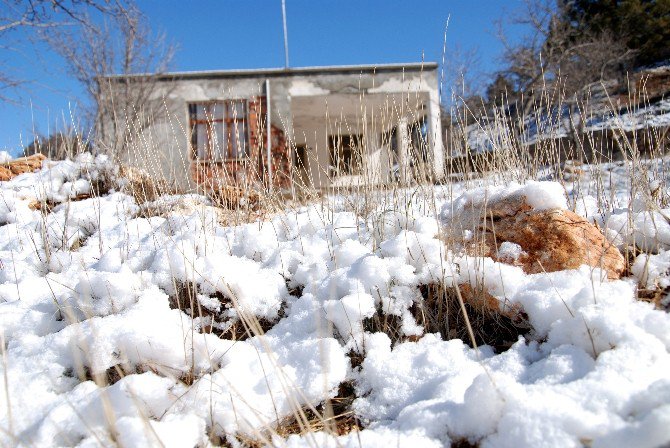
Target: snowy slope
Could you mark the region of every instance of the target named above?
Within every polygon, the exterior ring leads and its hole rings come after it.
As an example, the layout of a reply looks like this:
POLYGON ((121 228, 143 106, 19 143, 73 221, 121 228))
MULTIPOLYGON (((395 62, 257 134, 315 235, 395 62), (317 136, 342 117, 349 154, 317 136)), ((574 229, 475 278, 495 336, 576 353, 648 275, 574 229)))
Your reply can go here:
MULTIPOLYGON (((612 111, 606 98, 601 106, 582 116, 581 110, 571 111, 569 107, 563 106, 549 113, 534 114, 523 120, 523 131, 519 137, 519 143, 523 145, 531 145, 542 141, 563 138, 569 136, 571 127, 579 129, 587 134, 604 130, 611 130, 628 132, 645 130, 657 128, 667 128, 670 124, 670 99, 662 99, 652 104, 642 105, 623 111, 612 111)), ((509 125, 500 118, 487 120, 483 119, 478 123, 472 124, 464 129, 469 150, 474 153, 479 153, 491 151, 501 151, 517 142, 510 129, 509 125)))
MULTIPOLYGON (((446 446, 462 440, 485 447, 662 446, 670 442, 670 316, 635 298, 636 282, 668 287, 669 210, 647 208, 636 202, 634 220, 623 220, 623 207, 600 211, 585 179, 565 190, 555 182, 530 182, 525 185, 483 186, 466 192, 462 186, 424 191, 404 191, 394 207, 380 198, 364 215, 353 213, 342 198, 281 213, 270 220, 231 227, 222 226, 206 197, 158 199, 196 204, 157 216, 148 216, 132 196, 116 191, 78 201, 68 201, 100 185, 118 185, 116 168, 101 156, 81 155, 76 161, 50 162, 40 171, 0 184, 0 326, 3 344, 0 444, 11 446, 207 446, 224 440, 235 447, 241 440, 260 439, 278 446, 446 446), (441 231, 461 220, 466 200, 523 193, 535 208, 570 207, 602 225, 620 245, 645 241, 642 248, 650 252, 631 269, 637 277, 608 282, 598 268, 527 275, 520 268, 450 251, 440 239, 441 231), (487 346, 474 349, 459 339, 443 340, 439 334, 426 334, 411 312, 413 305, 424 300, 419 287, 430 284, 455 285, 483 272, 488 290, 496 299, 522 305, 532 327, 504 353, 487 346), (357 397, 351 406, 364 429, 337 437, 324 431, 280 438, 265 431, 301 408, 314 407, 337 394, 341 383, 352 384, 357 397), (395 343, 385 332, 371 332, 366 321, 381 311, 397 318, 401 339, 395 343), (265 335, 232 340, 232 327, 259 324, 266 330, 265 335), (114 378, 115 366, 126 374, 114 378)), ((613 183, 612 196, 625 200, 631 185, 613 183)))

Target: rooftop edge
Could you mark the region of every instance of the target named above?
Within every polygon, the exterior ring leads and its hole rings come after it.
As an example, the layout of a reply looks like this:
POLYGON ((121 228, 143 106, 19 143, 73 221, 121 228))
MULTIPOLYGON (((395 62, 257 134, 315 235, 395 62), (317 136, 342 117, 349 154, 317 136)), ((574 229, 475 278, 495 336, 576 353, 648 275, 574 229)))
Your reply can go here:
POLYGON ((322 73, 353 73, 370 72, 411 71, 432 70, 438 67, 437 62, 422 62, 418 63, 367 64, 356 65, 324 66, 277 68, 243 69, 221 70, 192 71, 170 72, 155 74, 130 74, 128 75, 116 74, 104 76, 105 79, 116 79, 120 80, 125 79, 140 78, 150 76, 155 76, 161 80, 211 78, 271 76, 274 77, 322 73))

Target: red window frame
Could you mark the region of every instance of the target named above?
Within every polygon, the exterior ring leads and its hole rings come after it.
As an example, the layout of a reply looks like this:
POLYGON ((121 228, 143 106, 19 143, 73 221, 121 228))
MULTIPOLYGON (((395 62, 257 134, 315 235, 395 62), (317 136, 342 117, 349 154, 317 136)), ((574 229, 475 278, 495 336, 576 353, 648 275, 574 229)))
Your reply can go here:
POLYGON ((222 161, 230 159, 240 159, 249 155, 248 103, 246 99, 236 99, 189 103, 188 106, 191 152, 193 159, 204 161, 222 161))

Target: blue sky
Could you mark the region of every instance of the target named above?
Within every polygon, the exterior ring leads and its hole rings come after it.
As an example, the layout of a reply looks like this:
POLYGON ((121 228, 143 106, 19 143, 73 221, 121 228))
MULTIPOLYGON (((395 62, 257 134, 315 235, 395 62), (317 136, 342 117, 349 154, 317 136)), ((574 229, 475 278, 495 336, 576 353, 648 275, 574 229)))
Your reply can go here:
MULTIPOLYGON (((447 36, 447 57, 475 49, 478 56, 476 66, 469 69, 482 81, 500 66, 499 56, 502 48, 496 37, 495 20, 509 16, 521 7, 521 0, 428 0, 424 1, 380 0, 286 0, 291 67, 327 65, 391 63, 397 62, 442 61, 445 26, 449 17, 447 36)), ((172 65, 174 71, 284 67, 284 55, 280 0, 210 0, 204 1, 138 0, 138 5, 147 16, 153 29, 162 31, 179 47, 172 65)), ((35 132, 46 134, 77 121, 76 103, 85 99, 80 86, 68 76, 60 59, 41 44, 29 44, 24 33, 13 33, 9 48, 0 49, 0 67, 16 77, 28 80, 11 102, 0 102, 0 149, 16 152, 31 140, 35 132)), ((519 39, 524 29, 512 29, 512 39, 519 39)))

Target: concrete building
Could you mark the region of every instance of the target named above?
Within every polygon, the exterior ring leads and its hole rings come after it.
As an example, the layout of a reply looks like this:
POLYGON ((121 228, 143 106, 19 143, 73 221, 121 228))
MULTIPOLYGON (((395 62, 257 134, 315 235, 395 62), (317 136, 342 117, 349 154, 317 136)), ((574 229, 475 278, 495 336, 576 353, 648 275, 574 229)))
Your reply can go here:
MULTIPOLYGON (((128 134, 123 157, 126 162, 162 175, 188 189, 221 183, 277 189, 289 189, 299 185, 319 189, 386 183, 396 180, 408 182, 417 177, 441 178, 444 174, 444 151, 440 134, 440 113, 436 63, 369 65, 166 73, 153 79, 151 101, 160 104, 160 113, 152 112, 150 121, 128 134)), ((105 79, 113 95, 133 90, 145 76, 111 76, 105 79)), ((116 120, 129 114, 117 109, 113 114, 116 120)))

